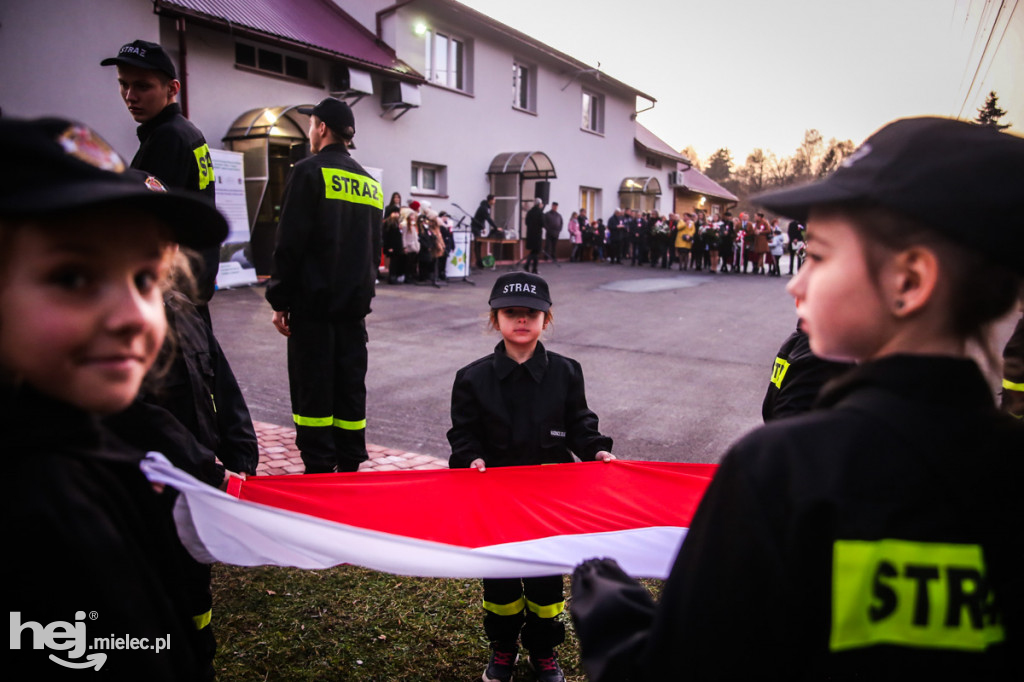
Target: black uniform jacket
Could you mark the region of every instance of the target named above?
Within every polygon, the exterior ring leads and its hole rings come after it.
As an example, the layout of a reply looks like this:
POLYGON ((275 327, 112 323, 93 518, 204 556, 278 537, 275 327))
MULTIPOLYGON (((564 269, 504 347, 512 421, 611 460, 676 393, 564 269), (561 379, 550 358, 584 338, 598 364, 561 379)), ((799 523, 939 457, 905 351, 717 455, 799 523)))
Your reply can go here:
POLYGON ((807 334, 797 329, 783 343, 773 364, 772 373, 762 405, 762 417, 765 422, 802 413, 810 410, 823 386, 830 380, 848 370, 853 364, 826 360, 812 354, 807 334))
POLYGON ((200 680, 196 658, 197 642, 189 600, 180 581, 180 550, 171 515, 169 491, 157 496, 137 465, 143 455, 115 439, 90 415, 26 389, 5 388, 1 401, 7 488, 4 514, 7 587, 4 591, 9 613, 18 612, 21 625, 20 648, 9 650, 8 664, 30 677, 80 679, 85 672, 50 662, 49 653, 65 661, 84 663, 87 655, 106 653, 99 677, 117 680, 200 680), (45 627, 56 622, 81 623, 86 636, 81 653, 51 648, 33 649, 33 622, 45 627), (115 642, 90 649, 97 637, 148 638, 149 649, 117 649, 115 642), (154 652, 155 638, 169 638, 169 648, 160 653, 154 652))
POLYGON ((819 400, 824 409, 766 425, 739 441, 725 457, 694 518, 657 608, 636 598, 635 583, 623 582, 622 590, 606 589, 600 601, 593 588, 615 578, 609 567, 584 563, 573 580, 574 609, 588 673, 593 680, 711 679, 895 679, 996 680, 1021 679, 1024 548, 1024 497, 1020 493, 1024 461, 1024 424, 995 410, 991 389, 972 360, 922 356, 893 356, 861 365, 828 386, 819 400))
MULTIPOLYGON (((188 190, 199 193, 211 206, 215 206, 216 185, 212 160, 208 145, 201 131, 182 115, 180 104, 172 103, 166 107, 154 118, 138 126, 137 130, 140 146, 131 163, 131 167, 154 175, 169 187, 188 190)), ((213 296, 220 255, 219 246, 202 250, 200 267, 196 269, 199 301, 205 303, 213 296)))
POLYGON ((525 245, 528 250, 538 250, 542 248, 542 240, 544 224, 544 212, 540 206, 533 206, 527 213, 525 217, 526 233, 525 245))
POLYGON ((270 281, 265 296, 275 311, 300 312, 315 319, 332 320, 363 317, 369 313, 381 254, 381 228, 383 201, 380 185, 350 156, 344 144, 327 145, 320 152, 296 163, 285 191, 270 281))
POLYGON ((497 344, 494 353, 471 363, 457 372, 452 391, 452 426, 447 435, 452 448, 450 467, 465 468, 475 459, 483 458, 487 466, 527 465, 571 462, 573 452, 582 460, 593 460, 597 452, 612 449, 612 439, 599 433, 597 415, 587 407, 582 369, 578 361, 547 351, 539 341, 531 359, 521 364, 506 356, 503 341, 497 344))
POLYGON ((1003 351, 1003 381, 1001 397, 1001 408, 1019 418, 1024 418, 1024 315, 1017 322, 1014 330, 1003 351))
POLYGON ((167 372, 152 386, 146 386, 129 409, 105 419, 105 424, 124 440, 139 448, 163 452, 172 463, 214 486, 218 486, 224 478, 224 465, 232 471, 255 474, 259 457, 257 436, 243 395, 231 368, 212 331, 189 301, 181 294, 171 290, 164 297, 169 326, 174 332, 174 339, 165 341, 157 366, 168 366, 167 372), (167 422, 179 422, 183 429, 167 422))

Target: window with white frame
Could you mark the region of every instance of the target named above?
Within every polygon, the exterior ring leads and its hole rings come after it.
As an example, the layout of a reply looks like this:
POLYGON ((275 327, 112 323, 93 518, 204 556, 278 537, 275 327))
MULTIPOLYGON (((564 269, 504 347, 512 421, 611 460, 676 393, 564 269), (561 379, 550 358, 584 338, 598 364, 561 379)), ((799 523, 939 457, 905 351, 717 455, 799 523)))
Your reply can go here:
POLYGON ((425 46, 425 62, 426 78, 430 82, 461 91, 469 91, 466 77, 467 59, 466 41, 460 38, 427 29, 424 34, 425 46))
POLYGON ((582 118, 581 127, 585 130, 597 133, 604 133, 604 96, 585 90, 582 92, 582 118))
POLYGON ((442 195, 446 193, 446 167, 434 164, 427 164, 414 161, 411 165, 411 192, 417 194, 427 194, 442 195))
POLYGON ((513 64, 513 106, 518 109, 531 112, 536 112, 536 81, 535 68, 516 60, 513 64))

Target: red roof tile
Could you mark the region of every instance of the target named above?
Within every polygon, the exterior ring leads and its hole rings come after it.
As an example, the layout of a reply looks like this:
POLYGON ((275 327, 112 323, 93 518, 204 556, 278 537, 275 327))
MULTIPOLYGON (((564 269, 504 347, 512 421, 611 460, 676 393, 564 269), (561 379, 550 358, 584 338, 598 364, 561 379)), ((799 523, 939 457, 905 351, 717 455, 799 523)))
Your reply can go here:
POLYGON ((378 70, 393 72, 396 76, 421 80, 420 76, 396 56, 391 48, 377 39, 375 35, 329 0, 156 0, 155 7, 159 14, 189 17, 214 26, 235 29, 243 28, 301 46, 307 46, 318 52, 332 53, 340 58, 378 70))

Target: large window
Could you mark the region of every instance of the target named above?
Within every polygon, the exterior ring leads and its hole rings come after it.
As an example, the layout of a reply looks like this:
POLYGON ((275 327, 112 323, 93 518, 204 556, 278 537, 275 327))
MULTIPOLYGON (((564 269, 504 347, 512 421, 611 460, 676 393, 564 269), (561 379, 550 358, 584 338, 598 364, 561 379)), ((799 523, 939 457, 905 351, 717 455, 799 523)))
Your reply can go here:
POLYGON ((536 89, 535 68, 517 61, 513 65, 513 106, 518 109, 531 112, 536 112, 536 89))
POLYGON ((582 94, 582 118, 581 127, 585 130, 597 133, 604 133, 604 97, 601 95, 584 90, 582 94))
POLYGON ((466 54, 465 41, 459 38, 433 31, 427 30, 424 35, 425 41, 425 50, 426 76, 428 81, 451 88, 468 92, 468 85, 466 77, 466 54))
POLYGON ((446 195, 446 167, 433 164, 414 162, 411 165, 411 192, 415 194, 446 195))

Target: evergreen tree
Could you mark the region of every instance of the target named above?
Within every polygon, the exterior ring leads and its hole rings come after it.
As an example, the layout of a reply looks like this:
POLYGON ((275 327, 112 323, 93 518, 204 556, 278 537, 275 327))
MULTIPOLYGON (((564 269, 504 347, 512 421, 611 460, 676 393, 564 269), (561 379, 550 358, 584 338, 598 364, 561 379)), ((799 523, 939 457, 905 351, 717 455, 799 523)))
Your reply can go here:
POLYGON ((719 183, 722 183, 731 179, 733 168, 733 161, 728 148, 720 148, 708 159, 704 173, 709 178, 719 183))
POLYGON ((998 130, 1003 130, 1010 127, 1010 124, 1001 124, 999 121, 1007 112, 997 106, 998 98, 995 91, 990 91, 983 106, 978 109, 978 114, 975 120, 977 124, 993 127, 998 130))

